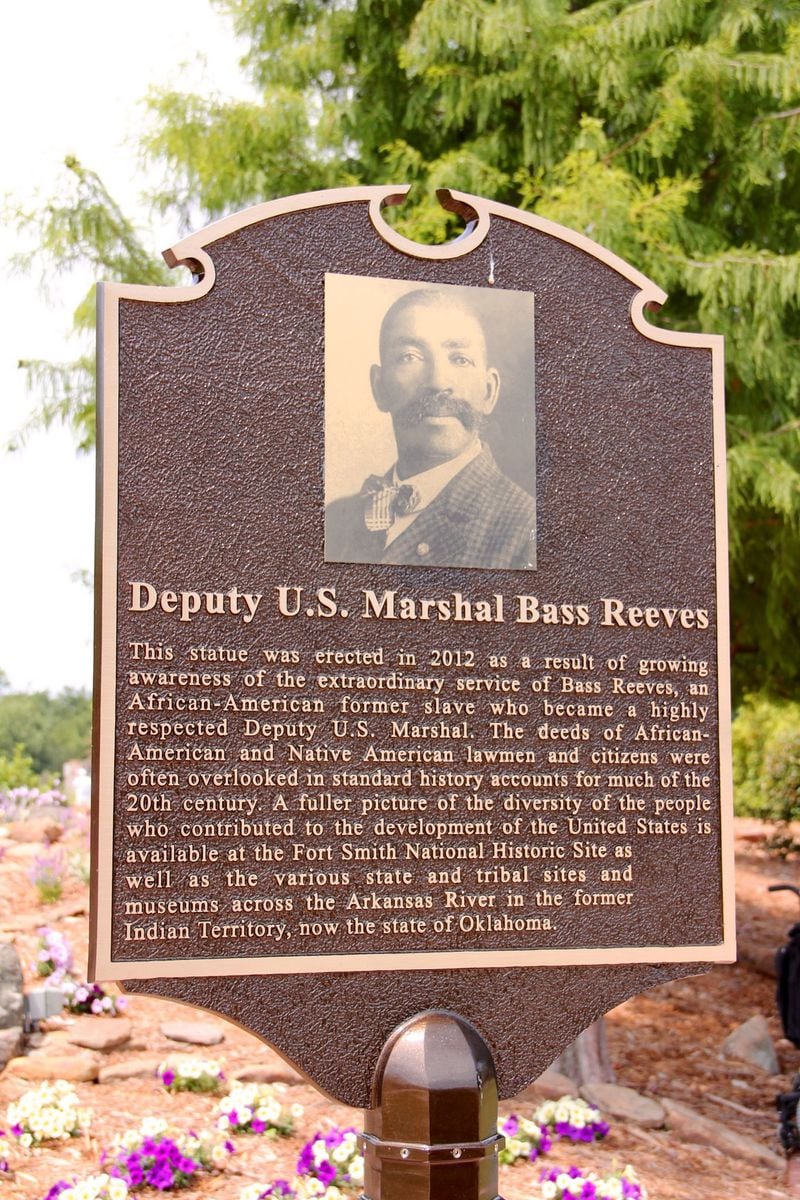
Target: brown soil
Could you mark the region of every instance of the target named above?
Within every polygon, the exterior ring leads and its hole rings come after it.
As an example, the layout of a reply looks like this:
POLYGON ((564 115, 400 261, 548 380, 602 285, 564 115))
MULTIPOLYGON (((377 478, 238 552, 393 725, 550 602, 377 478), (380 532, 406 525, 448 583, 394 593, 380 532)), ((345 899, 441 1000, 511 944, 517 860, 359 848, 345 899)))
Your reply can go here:
MULTIPOLYGON (((765 852, 762 829, 753 822, 737 822, 737 896, 740 960, 736 965, 718 967, 706 975, 661 986, 619 1007, 607 1017, 608 1043, 618 1082, 650 1095, 680 1100, 728 1130, 754 1139, 776 1151, 775 1093, 787 1089, 800 1065, 800 1052, 783 1040, 774 1005, 774 979, 764 972, 797 915, 797 901, 788 893, 768 894, 769 882, 796 882, 796 867, 765 852), (726 1034, 756 1013, 767 1017, 778 1051, 782 1074, 774 1077, 723 1057, 720 1048, 726 1034)), ((604 1143, 575 1148, 558 1143, 545 1161, 549 1165, 581 1164, 599 1171, 631 1162, 646 1185, 651 1200, 762 1200, 791 1196, 781 1170, 728 1157, 713 1147, 688 1143, 670 1131, 652 1131, 616 1122, 604 1143)), ((15 1150, 10 1156, 16 1177, 0 1176, 0 1200, 40 1200, 56 1180, 97 1171, 99 1154, 115 1133, 135 1126, 144 1114, 160 1115, 185 1128, 209 1125, 216 1098, 185 1094, 170 1096, 151 1078, 139 1078, 113 1084, 78 1084, 79 1099, 94 1113, 90 1136, 26 1153, 15 1150)), ((42 906, 27 876, 31 858, 40 847, 10 846, 0 862, 0 938, 12 938, 18 947, 30 985, 39 924, 63 930, 76 950, 78 965, 86 960, 87 892, 73 877, 57 905, 42 906)), ((237 1200, 244 1185, 291 1177, 299 1147, 314 1131, 335 1123, 360 1125, 360 1112, 332 1103, 307 1083, 291 1086, 287 1097, 305 1108, 296 1137, 271 1141, 262 1137, 237 1137, 237 1151, 227 1171, 181 1193, 188 1200, 208 1196, 237 1200)), ((195 1016, 182 1006, 135 996, 130 1001, 133 1043, 102 1058, 109 1063, 196 1049, 168 1041, 158 1030, 163 1020, 195 1016)), ((270 1055, 256 1038, 227 1023, 224 1043, 195 1053, 220 1060, 229 1075, 270 1055)), ((534 1200, 539 1194, 536 1165, 502 1168, 500 1190, 505 1200, 534 1200)), ((5 1124, 6 1105, 31 1086, 5 1072, 0 1077, 0 1129, 5 1124)), ((530 1112, 530 1104, 503 1103, 501 1111, 530 1112)))

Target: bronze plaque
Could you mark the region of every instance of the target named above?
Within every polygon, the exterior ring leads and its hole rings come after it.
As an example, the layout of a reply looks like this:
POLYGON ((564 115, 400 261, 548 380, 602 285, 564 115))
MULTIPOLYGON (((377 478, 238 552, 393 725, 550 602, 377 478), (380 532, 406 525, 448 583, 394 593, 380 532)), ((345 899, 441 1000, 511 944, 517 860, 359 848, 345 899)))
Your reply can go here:
POLYGON ((444 247, 423 247, 398 236, 380 214, 401 190, 377 187, 320 193, 267 203, 219 222, 173 247, 166 259, 192 267, 195 284, 171 289, 107 284, 101 289, 101 476, 91 972, 93 977, 212 1008, 254 1030, 339 1098, 364 1106, 381 1043, 401 1021, 428 1007, 454 1009, 476 1024, 494 1050, 502 1094, 512 1095, 607 1007, 656 982, 734 957, 729 740, 729 695, 721 338, 661 331, 645 319, 665 295, 633 268, 582 235, 490 201, 447 193, 443 202, 469 219, 466 234, 444 247))

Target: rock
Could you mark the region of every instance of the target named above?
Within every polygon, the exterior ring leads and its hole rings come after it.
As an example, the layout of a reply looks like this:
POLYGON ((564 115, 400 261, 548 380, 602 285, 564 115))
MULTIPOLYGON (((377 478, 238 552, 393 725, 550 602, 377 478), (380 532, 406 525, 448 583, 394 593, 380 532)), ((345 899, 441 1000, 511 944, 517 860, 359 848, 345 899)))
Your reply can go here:
POLYGON ((40 1052, 27 1056, 11 1058, 5 1070, 10 1074, 32 1081, 40 1081, 61 1079, 73 1082, 90 1082, 98 1079, 100 1056, 89 1052, 73 1052, 68 1055, 50 1055, 40 1052))
POLYGON ((782 1171, 785 1166, 785 1159, 749 1136, 729 1130, 724 1126, 703 1116, 688 1106, 678 1102, 664 1099, 663 1104, 666 1114, 668 1129, 678 1135, 683 1143, 694 1143, 711 1146, 732 1157, 760 1163, 773 1169, 782 1171))
POLYGON ((41 1030, 30 1035, 28 1041, 28 1052, 30 1053, 34 1050, 57 1056, 68 1054, 72 1052, 69 1040, 69 1030, 61 1029, 42 1033, 41 1030))
POLYGON ((578 1092, 576 1085, 570 1077, 550 1068, 535 1080, 531 1085, 518 1095, 517 1100, 523 1103, 537 1104, 544 1100, 558 1100, 565 1096, 576 1096, 578 1092))
POLYGON ((226 1036, 222 1026, 212 1022, 196 1021, 166 1021, 159 1027, 162 1035, 173 1041, 184 1042, 195 1045, 210 1046, 221 1043, 226 1036))
POLYGON ((16 1026, 4 1030, 0 1030, 0 1071, 2 1071, 10 1059, 19 1054, 23 1044, 23 1030, 22 1026, 16 1026))
POLYGON ((581 1097, 596 1107, 606 1116, 633 1123, 643 1128, 661 1128, 665 1123, 665 1110, 659 1102, 638 1093, 634 1089, 612 1084, 593 1083, 583 1085, 580 1090, 581 1097))
POLYGON ((135 1078, 154 1077, 162 1059, 150 1057, 143 1058, 124 1061, 100 1068, 97 1081, 101 1084, 117 1082, 135 1078))
POLYGON ((55 1015, 39 1019, 38 1026, 39 1030, 44 1033, 49 1033, 66 1032, 73 1026, 74 1022, 73 1018, 60 1015, 55 1015))
POLYGON ((256 1064, 236 1070, 232 1079, 246 1083, 275 1083, 280 1082, 289 1085, 294 1085, 305 1082, 302 1076, 290 1066, 275 1057, 277 1061, 270 1063, 256 1064))
POLYGON ((67 1041, 72 1044, 102 1053, 108 1053, 130 1042, 131 1032, 131 1022, 123 1018, 109 1018, 86 1016, 79 1020, 67 1035, 67 1041))
POLYGON ((533 1088, 546 1099, 558 1100, 565 1096, 577 1096, 577 1089, 575 1083, 569 1076, 550 1068, 534 1081, 533 1088))
POLYGON ((775 978, 775 951, 758 944, 755 945, 737 942, 737 961, 750 966, 759 973, 769 978, 775 978))
POLYGON ((52 818, 42 817, 12 822, 7 827, 7 836, 16 842, 29 843, 40 843, 50 844, 60 839, 63 831, 61 824, 52 818))
POLYGON ((0 945, 0 1030, 12 1029, 24 1025, 23 975, 19 956, 13 943, 3 941, 0 945))
POLYGON ((725 1057, 739 1060, 761 1069, 770 1075, 777 1075, 780 1069, 766 1019, 763 1015, 756 1015, 734 1030, 724 1041, 722 1051, 725 1057))
MULTIPOLYGON (((58 906, 48 906, 45 922, 51 926, 55 926, 62 920, 83 915, 87 912, 87 905, 86 900, 74 900, 58 906)), ((10 932, 18 931, 22 932, 36 929, 45 923, 44 914, 41 911, 27 914, 6 917, 2 919, 2 930, 10 932)), ((36 853, 36 847, 31 847, 32 853, 36 853)))
POLYGON ((14 842, 9 839, 3 839, 2 846, 3 853, 2 858, 4 864, 16 866, 28 870, 32 860, 40 854, 42 848, 37 844, 31 844, 14 842))

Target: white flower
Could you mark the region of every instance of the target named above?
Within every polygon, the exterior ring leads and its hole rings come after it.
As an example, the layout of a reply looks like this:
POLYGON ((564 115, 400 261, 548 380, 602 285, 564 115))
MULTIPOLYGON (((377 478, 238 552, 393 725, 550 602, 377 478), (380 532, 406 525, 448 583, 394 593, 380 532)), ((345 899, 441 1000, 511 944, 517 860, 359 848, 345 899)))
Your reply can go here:
POLYGON ((359 1184, 363 1182, 364 1178, 364 1160, 362 1155, 356 1155, 352 1160, 348 1169, 349 1176, 354 1183, 359 1184))
POLYGON ((260 1200, 261 1195, 267 1185, 257 1184, 252 1184, 244 1187, 240 1193, 239 1200, 260 1200))
POLYGON ((315 1197, 322 1196, 325 1191, 325 1187, 317 1178, 308 1178, 302 1182, 302 1196, 315 1197))
POLYGON ((126 1183, 122 1179, 111 1177, 108 1183, 108 1190, 109 1200, 125 1200, 128 1195, 128 1188, 126 1183))
POLYGON ((543 1200, 556 1200, 558 1191, 556 1183, 552 1181, 546 1181, 541 1183, 541 1192, 543 1200))
POLYGON ((152 1137, 156 1137, 166 1131, 168 1127, 168 1123, 161 1118, 147 1116, 143 1119, 140 1126, 140 1131, 144 1138, 152 1137))
POLYGON ((222 1144, 217 1143, 212 1147, 211 1154, 212 1161, 217 1168, 227 1162, 228 1156, 228 1152, 222 1144))
POLYGON ((95 1178, 91 1177, 77 1184, 73 1189, 74 1200, 95 1200, 97 1192, 95 1178))

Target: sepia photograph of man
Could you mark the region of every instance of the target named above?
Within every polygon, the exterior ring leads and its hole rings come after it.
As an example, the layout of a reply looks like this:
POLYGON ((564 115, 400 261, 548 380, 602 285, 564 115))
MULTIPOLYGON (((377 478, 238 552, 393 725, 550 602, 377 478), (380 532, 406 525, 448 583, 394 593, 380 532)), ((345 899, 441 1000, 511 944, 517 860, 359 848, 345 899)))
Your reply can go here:
POLYGON ((536 566, 535 455, 533 392, 533 298, 530 294, 328 275, 326 279, 326 478, 325 557, 329 561, 485 568, 530 569, 536 566), (369 403, 382 428, 369 437, 354 410, 349 433, 346 397, 359 396, 351 377, 357 369, 368 384, 369 403), (374 467, 368 475, 351 481, 352 493, 334 496, 337 456, 374 467), (493 427, 502 417, 502 427, 496 439, 523 482, 512 479, 497 462, 491 446, 493 427), (379 313, 378 331, 362 331, 345 356, 341 353, 342 325, 373 326, 379 313), (514 383, 505 408, 498 407, 507 387, 503 358, 514 383), (368 365, 363 352, 373 338, 378 341, 368 365), (356 304, 351 294, 360 285, 364 294, 356 304))

